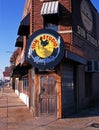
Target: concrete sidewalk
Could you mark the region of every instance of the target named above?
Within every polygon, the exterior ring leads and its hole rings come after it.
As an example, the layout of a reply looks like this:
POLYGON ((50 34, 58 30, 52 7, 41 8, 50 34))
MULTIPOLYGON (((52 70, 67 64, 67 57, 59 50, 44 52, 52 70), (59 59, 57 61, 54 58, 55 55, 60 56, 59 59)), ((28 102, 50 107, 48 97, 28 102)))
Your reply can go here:
POLYGON ((7 87, 5 87, 3 93, 0 93, 0 130, 99 130, 99 107, 96 107, 85 110, 77 114, 71 116, 65 119, 58 119, 49 117, 47 118, 40 117, 36 118, 34 118, 32 113, 27 107, 19 98, 14 92, 11 88, 7 87))

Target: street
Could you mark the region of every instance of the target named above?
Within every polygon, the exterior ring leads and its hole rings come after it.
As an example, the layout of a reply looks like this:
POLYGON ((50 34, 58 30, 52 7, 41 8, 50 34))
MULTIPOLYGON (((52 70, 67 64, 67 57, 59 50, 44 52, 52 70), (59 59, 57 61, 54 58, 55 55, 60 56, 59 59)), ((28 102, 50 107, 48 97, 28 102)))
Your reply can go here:
POLYGON ((90 109, 83 110, 80 112, 73 115, 66 117, 68 118, 62 119, 58 119, 50 117, 40 117, 34 118, 32 112, 27 107, 19 98, 14 92, 11 88, 7 87, 4 87, 4 89, 2 93, 0 93, 0 130, 99 130, 99 107, 98 103, 95 107, 88 108, 90 109))

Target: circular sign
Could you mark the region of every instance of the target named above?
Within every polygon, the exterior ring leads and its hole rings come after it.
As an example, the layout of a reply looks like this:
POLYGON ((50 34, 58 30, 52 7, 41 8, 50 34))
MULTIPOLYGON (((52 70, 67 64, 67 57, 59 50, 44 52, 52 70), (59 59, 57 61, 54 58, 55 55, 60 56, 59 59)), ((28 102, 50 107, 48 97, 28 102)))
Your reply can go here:
POLYGON ((30 37, 27 42, 27 46, 26 51, 27 59, 33 66, 38 68, 41 69, 52 69, 60 62, 64 55, 65 45, 64 47, 64 42, 61 36, 56 32, 50 29, 43 29, 39 30, 33 33, 30 37))
POLYGON ((91 11, 87 1, 86 0, 82 0, 81 5, 81 15, 83 23, 87 31, 92 31, 93 23, 93 19, 91 11))

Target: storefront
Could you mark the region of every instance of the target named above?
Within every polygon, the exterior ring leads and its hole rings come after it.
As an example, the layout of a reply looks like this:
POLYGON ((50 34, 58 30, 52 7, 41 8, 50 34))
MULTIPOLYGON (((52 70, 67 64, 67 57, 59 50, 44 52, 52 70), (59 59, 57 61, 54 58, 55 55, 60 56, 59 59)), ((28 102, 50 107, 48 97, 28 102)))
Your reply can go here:
POLYGON ((41 1, 33 0, 26 0, 24 8, 22 21, 20 23, 18 31, 18 35, 23 36, 23 46, 19 43, 17 47, 21 48, 21 52, 18 59, 17 58, 18 64, 15 66, 20 65, 22 70, 26 70, 25 66, 28 67, 26 75, 21 75, 20 80, 16 79, 16 88, 19 81, 20 86, 19 93, 24 101, 27 105, 33 111, 33 115, 37 117, 40 116, 52 116, 61 118, 65 118, 69 114, 71 114, 89 105, 92 100, 99 98, 96 92, 99 92, 98 85, 99 83, 98 78, 99 74, 98 72, 99 70, 98 59, 99 51, 97 29, 98 14, 96 10, 90 1, 82 0, 50 1, 46 2, 45 0, 41 1), (27 102, 26 97, 28 100, 27 102))

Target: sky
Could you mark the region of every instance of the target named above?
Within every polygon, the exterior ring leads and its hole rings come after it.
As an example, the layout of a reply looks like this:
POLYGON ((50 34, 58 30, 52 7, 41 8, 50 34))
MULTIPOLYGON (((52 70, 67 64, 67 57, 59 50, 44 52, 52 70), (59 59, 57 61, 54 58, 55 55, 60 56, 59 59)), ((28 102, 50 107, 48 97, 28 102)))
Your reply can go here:
MULTIPOLYGON (((2 76, 2 72, 3 72, 6 66, 10 66, 10 58, 13 52, 16 48, 15 47, 15 42, 17 37, 18 37, 17 33, 20 21, 22 20, 22 15, 24 7, 25 1, 26 0, 0 0, 0 77, 2 76)), ((99 13, 99 1, 97 0, 91 0, 93 4, 96 8, 98 11, 99 13)))
POLYGON ((91 1, 99 13, 99 0, 91 0, 91 1))
POLYGON ((10 62, 9 61, 12 54, 15 49, 16 49, 15 44, 16 39, 18 36, 17 34, 19 25, 22 18, 23 11, 25 2, 25 0, 0 0, 0 78, 2 74, 2 73, 4 70, 6 66, 10 66, 10 62))

